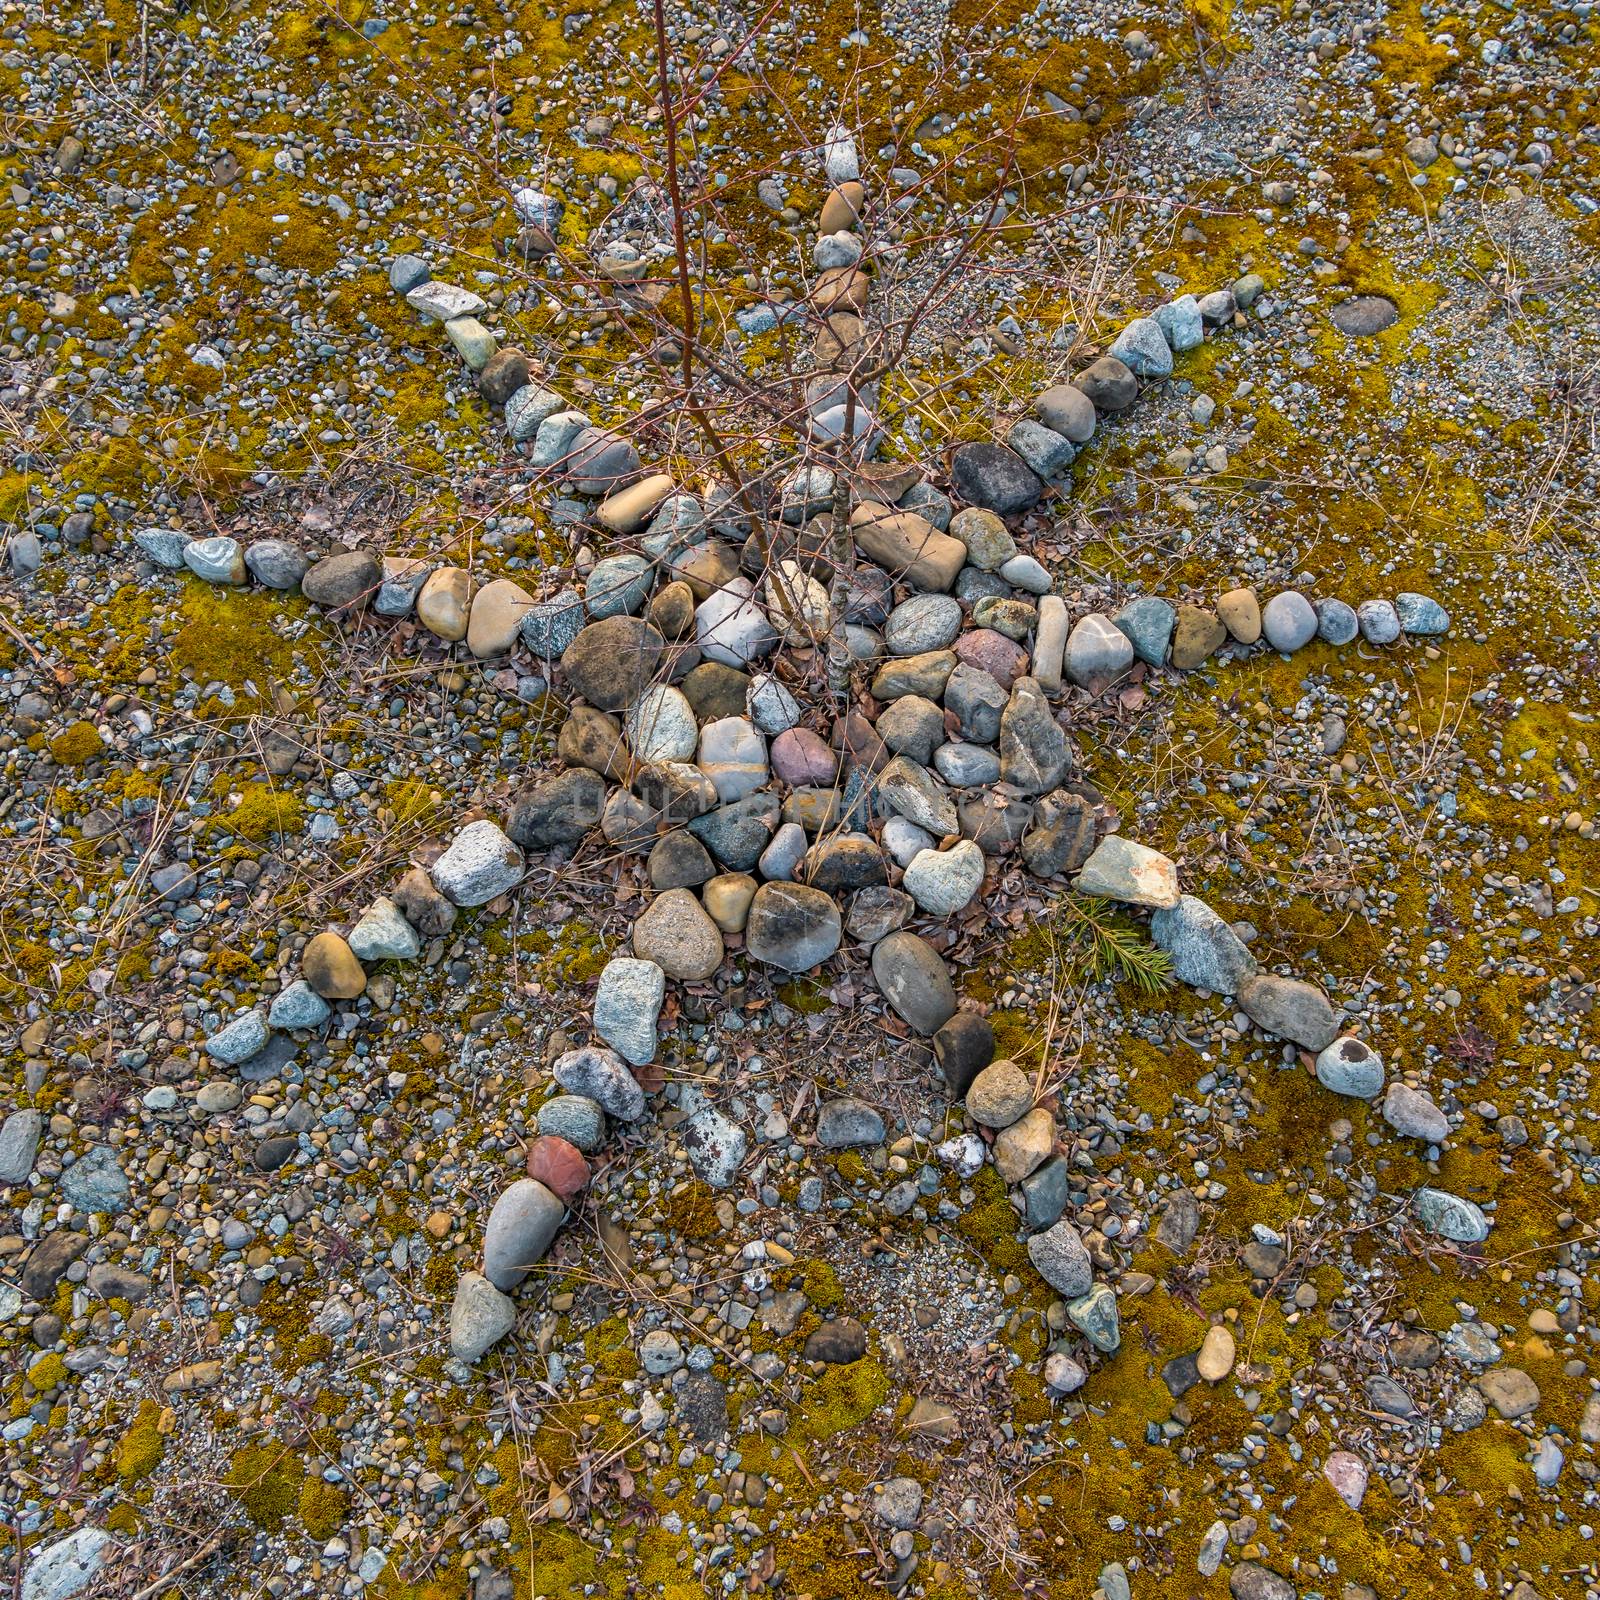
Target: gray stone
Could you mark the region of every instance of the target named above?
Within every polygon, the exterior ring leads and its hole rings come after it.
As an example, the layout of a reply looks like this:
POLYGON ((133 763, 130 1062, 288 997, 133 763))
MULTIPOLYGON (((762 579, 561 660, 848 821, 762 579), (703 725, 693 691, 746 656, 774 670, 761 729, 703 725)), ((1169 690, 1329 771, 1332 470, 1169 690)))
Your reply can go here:
POLYGON ((1002 716, 1009 702, 1007 693, 990 673, 962 661, 949 673, 943 691, 944 708, 956 717, 960 734, 966 740, 984 745, 998 740, 1002 716))
POLYGON ((957 1012, 955 989, 945 962, 924 939, 903 930, 888 935, 874 947, 872 958, 873 977, 894 1011, 919 1034, 929 1038, 957 1012))
POLYGON ((1324 1087, 1335 1093, 1363 1099, 1371 1099, 1381 1092, 1384 1084, 1384 1070, 1381 1058, 1364 1043, 1352 1037, 1344 1037, 1335 1040, 1317 1055, 1314 1074, 1324 1087))
POLYGON ((1422 1186, 1413 1195, 1412 1206, 1419 1218, 1430 1231, 1458 1243, 1479 1243, 1487 1239, 1491 1228, 1490 1220, 1476 1204, 1442 1190, 1422 1186))
POLYGON ((524 610, 518 629, 526 646, 544 661, 554 661, 578 635, 584 624, 584 602, 576 589, 562 589, 556 596, 524 610))
MULTIPOLYGON (((1033 678, 1019 677, 1014 684, 999 729, 999 751, 1002 780, 1023 796, 1044 795, 1056 789, 1072 767, 1073 754, 1065 733, 1054 716, 1043 690, 1033 678)), ((1119 632, 1117 636, 1126 648, 1127 642, 1119 632)))
POLYGON ((966 548, 968 561, 972 567, 988 572, 995 572, 1018 553, 1014 538, 1000 517, 984 507, 968 507, 955 514, 950 522, 949 531, 966 548))
POLYGON ((1314 609, 1317 619, 1317 635, 1332 646, 1345 646, 1352 642, 1359 633, 1359 619, 1355 610, 1344 601, 1336 598, 1315 601, 1314 609))
POLYGON ((1234 1600, 1297 1600, 1297 1591, 1292 1583, 1257 1563, 1246 1561, 1235 1566, 1229 1576, 1229 1592, 1234 1600))
POLYGON ((604 779, 592 769, 577 767, 544 778, 515 800, 507 820, 507 837, 520 848, 542 850, 557 846, 569 846, 578 843, 601 822, 606 792, 604 779))
POLYGON ((1394 302, 1383 296, 1373 295, 1358 295, 1341 303, 1330 312, 1330 319, 1338 329, 1348 337, 1370 337, 1394 325, 1398 318, 1398 310, 1394 302))
POLYGON ((746 698, 747 713, 758 729, 770 737, 775 737, 794 727, 800 720, 802 712, 799 702, 788 688, 776 679, 764 673, 758 673, 751 678, 746 698))
POLYGON ((836 953, 842 939, 842 925, 838 907, 829 895, 813 887, 785 882, 762 883, 752 902, 745 931, 746 949, 752 959, 793 972, 808 971, 836 953))
POLYGON ((1413 592, 1402 592, 1395 597, 1394 605, 1402 627, 1407 634, 1423 636, 1445 634, 1449 629, 1450 619, 1446 610, 1436 601, 1425 595, 1413 592))
MULTIPOLYGON (((569 1093, 593 1100, 610 1116, 621 1121, 635 1121, 646 1113, 646 1100, 644 1092, 622 1058, 613 1049, 589 1046, 565 1052, 554 1063, 553 1074, 560 1087, 569 1093)), ((654 964, 638 962, 640 966, 654 964)))
POLYGON ((1007 431, 1006 442, 1039 478, 1047 480, 1059 478, 1070 466, 1077 452, 1072 442, 1047 426, 1030 418, 1021 418, 1007 431))
POLYGON ((1138 659, 1154 666, 1165 666, 1176 618, 1175 609, 1169 602, 1154 596, 1141 596, 1127 603, 1111 618, 1112 624, 1128 638, 1138 659))
POLYGON ((1130 636, 1101 613, 1091 613, 1080 619, 1069 635, 1065 655, 1065 674, 1073 682, 1093 693, 1101 692, 1130 668, 1134 659, 1134 645, 1130 636))
POLYGON ((890 653, 897 656, 911 656, 947 649, 961 632, 962 609, 959 601, 947 594, 930 593, 915 596, 893 609, 884 626, 884 640, 890 653))
POLYGON ((187 533, 163 529, 142 529, 133 532, 133 539, 143 553, 156 564, 170 570, 180 570, 185 566, 184 553, 193 536, 187 533))
POLYGON ((425 259, 413 253, 402 253, 392 259, 389 266, 388 277, 391 289, 403 296, 429 280, 431 272, 425 259))
POLYGON ((892 810, 938 838, 957 832, 959 824, 955 803, 944 786, 922 767, 902 756, 895 756, 878 774, 877 787, 880 800, 892 810))
POLYGON ((1262 609, 1262 633, 1273 648, 1285 653, 1291 653, 1307 644, 1316 635, 1318 624, 1316 613, 1304 595, 1294 590, 1287 590, 1271 597, 1262 609))
POLYGON ((535 468, 548 471, 563 467, 569 459, 576 441, 590 426, 587 414, 577 410, 558 410, 545 417, 538 425, 528 459, 535 468))
POLYGON ((1193 896, 1181 895, 1176 906, 1155 911, 1151 921, 1152 941, 1170 957, 1175 977, 1189 986, 1230 996, 1257 971, 1257 962, 1226 921, 1207 904, 1193 896))
POLYGON ((886 1132, 884 1120, 880 1113, 866 1101, 851 1097, 840 1097, 823 1102, 818 1109, 816 1132, 819 1145, 825 1149, 837 1149, 882 1144, 886 1132))
POLYGON ((61 1173, 59 1188, 64 1198, 78 1211, 88 1213, 116 1213, 126 1205, 130 1191, 129 1181, 118 1164, 116 1151, 105 1145, 96 1145, 61 1173))
POLYGON ((1138 394, 1137 379, 1127 365, 1114 356, 1104 356, 1097 359, 1071 380, 1071 386, 1082 391, 1099 412, 1116 413, 1126 410, 1134 404, 1138 394))
POLYGON ((452 319, 445 324, 445 332, 452 345, 470 370, 475 373, 481 373, 498 349, 494 334, 474 316, 463 316, 452 319))
POLYGON ((1035 1268, 1048 1284, 1068 1300, 1086 1295, 1093 1284, 1092 1264, 1081 1238, 1071 1223, 1063 1220, 1028 1238, 1027 1246, 1028 1254, 1035 1268))
MULTIPOLYGON (((642 960, 656 964, 668 978, 692 982, 705 981, 721 966, 724 954, 723 936, 697 896, 684 886, 665 891, 653 900, 636 922, 632 934, 633 953, 642 960)), ((679 835, 705 859, 705 851, 688 835, 679 835)), ((707 878, 711 876, 709 859, 705 860, 707 878)))
POLYGON ((936 842, 929 832, 898 814, 885 819, 881 835, 883 846, 897 865, 903 868, 922 850, 933 846, 936 842))
POLYGON ((1239 1005, 1248 1017, 1269 1034, 1290 1040, 1318 1053, 1332 1043, 1338 1033, 1334 1009, 1321 989, 1308 981, 1271 974, 1258 974, 1241 985, 1238 994, 1239 1005))
POLYGON ((777 633, 757 598, 754 586, 748 578, 738 574, 713 592, 695 610, 696 643, 707 660, 742 669, 771 652, 778 640, 777 633))
POLYGON ((601 560, 592 569, 585 583, 585 601, 590 617, 595 620, 618 615, 637 613, 648 599, 653 581, 653 565, 644 556, 624 553, 601 560))
POLYGON ((698 1176, 712 1188, 725 1188, 731 1185, 747 1153, 748 1141, 746 1132, 716 1108, 706 1105, 685 1121, 679 1129, 679 1136, 689 1160, 698 1176))
POLYGON ((230 537, 218 535, 192 541, 184 546, 183 560, 186 567, 198 577, 214 584, 235 585, 244 582, 247 572, 246 564, 238 541, 230 537))
POLYGON ((810 845, 804 828, 798 822, 786 822, 781 825, 759 858, 758 870, 766 881, 792 881, 810 845))
POLYGON ((717 801, 722 804, 733 803, 762 788, 768 780, 769 772, 766 743, 751 721, 741 715, 716 719, 706 724, 700 734, 697 765, 713 785, 717 801))
POLYGON ((934 765, 938 775, 955 788, 969 788, 996 783, 1001 777, 1001 763, 999 755, 990 747, 962 742, 952 742, 939 745, 934 754, 934 765))
POLYGON ((565 1214, 565 1206, 555 1194, 535 1179, 524 1178, 514 1181, 498 1198, 485 1224, 483 1275, 497 1290, 508 1291, 516 1287, 545 1256, 565 1214))
POLYGON ((249 1060, 265 1047, 270 1036, 266 1019, 258 1009, 243 1014, 206 1039, 203 1046, 208 1056, 227 1065, 239 1065, 249 1060))
POLYGON ((982 442, 960 444, 952 459, 952 480, 959 495, 968 503, 992 510, 1003 516, 1021 512, 1036 504, 1044 488, 1040 479, 1017 453, 1004 445, 982 442))
POLYGON ((565 466, 571 488, 581 495, 606 496, 633 478, 640 470, 639 456, 633 444, 620 435, 592 425, 582 429, 573 440, 565 466))
POLYGON ((1197 347, 1204 342, 1204 322, 1199 304, 1194 294, 1186 294, 1153 311, 1152 318, 1160 328, 1171 350, 1175 353, 1181 353, 1197 347))
POLYGON ((1393 604, 1385 599, 1370 599, 1362 602, 1356 607, 1358 623, 1362 637, 1370 644, 1385 645, 1396 642, 1401 636, 1400 620, 1393 604))
POLYGON ((886 1481, 874 1495, 873 1506, 874 1513, 881 1522, 894 1529, 909 1530, 917 1526, 923 1503, 923 1487, 915 1478, 898 1477, 886 1481))
POLYGON ((965 838, 945 850, 923 850, 904 870, 903 886, 925 913, 938 917, 950 916, 964 908, 981 888, 985 870, 984 852, 975 842, 965 838))
POLYGON ((639 1340, 638 1353, 641 1367, 652 1376, 666 1376, 684 1366, 683 1352, 679 1340, 667 1329, 652 1329, 639 1340))
POLYGON ((1041 596, 1049 593, 1053 586, 1049 571, 1033 556, 1019 553, 1005 561, 999 568, 999 576, 1007 583, 1028 593, 1041 596))
POLYGON ((1035 875, 1048 878, 1059 873, 1073 873, 1082 868, 1094 850, 1096 842, 1095 812, 1092 804, 1082 796, 1064 791, 1039 799, 1032 820, 1021 837, 1021 851, 1025 866, 1035 875))
POLYGON ((1081 445, 1092 437, 1097 423, 1097 416, 1093 403, 1082 390, 1070 384, 1055 385, 1040 394, 1033 402, 1035 412, 1046 427, 1075 444, 1081 445))
POLYGON ((779 823, 780 804, 776 796, 769 793, 756 793, 730 805, 710 811, 688 823, 688 830, 704 844, 724 867, 736 872, 747 872, 755 867, 779 823))
MULTIPOLYGON (((645 1065, 654 1059, 657 1047, 657 1021, 665 996, 665 973, 653 960, 615 957, 602 970, 594 998, 593 1015, 595 1032, 632 1065, 645 1065)), ((608 1111, 621 1116, 602 1097, 585 1087, 563 1082, 563 1086, 599 1099, 608 1111)), ((673 892, 688 896, 687 889, 673 892)))
POLYGON ((1110 348, 1111 357, 1122 362, 1136 377, 1147 379, 1165 378, 1173 372, 1172 350, 1160 325, 1153 317, 1139 317, 1127 324, 1117 336, 1110 348))
POLYGON ((1084 1296, 1067 1301, 1067 1317, 1098 1351, 1108 1354, 1114 1353, 1120 1345, 1120 1328, 1116 1294, 1108 1284, 1100 1283, 1092 1286, 1084 1296))
POLYGON ((1432 1144, 1442 1144, 1450 1132, 1450 1121, 1430 1097, 1399 1082, 1390 1084, 1382 1106, 1383 1119, 1400 1134, 1424 1140, 1432 1144))
POLYGON ((1076 1392, 1088 1382, 1088 1373, 1080 1363, 1059 1350, 1047 1356, 1042 1369, 1042 1377, 1048 1391, 1053 1395, 1062 1396, 1076 1392))
POLYGON ((606 1124, 603 1110, 596 1102, 586 1096, 563 1094, 552 1097, 540 1106, 536 1117, 540 1133, 563 1138, 588 1155, 602 1148, 606 1135, 606 1124))
POLYGON ((382 568, 374 557, 362 551, 347 551, 327 556, 314 563, 301 577, 301 590, 307 599, 320 606, 342 612, 357 612, 376 594, 383 580, 382 568))
POLYGON ((268 1009, 268 1021, 272 1027, 289 1031, 319 1027, 332 1015, 332 1007, 304 979, 297 979, 274 997, 268 1009))
POLYGON ((22 1108, 11 1113, 0 1128, 0 1186, 14 1186, 26 1183, 32 1173, 44 1123, 42 1111, 32 1108, 22 1108))
POLYGON ((1203 322, 1208 326, 1219 327, 1231 322, 1237 309, 1237 303, 1231 289, 1219 289, 1199 297, 1198 306, 1203 322))
POLYGON ((514 887, 521 879, 526 864, 522 850, 492 821, 484 818, 465 825, 430 870, 434 885, 457 907, 472 907, 484 904, 514 887))
POLYGON ((1021 1182, 1020 1187, 1024 1203, 1024 1222, 1029 1230, 1035 1231, 1050 1227, 1062 1217, 1069 1196, 1070 1184, 1070 1170, 1066 1156, 1055 1155, 1048 1158, 1021 1182))
POLYGON ((475 1271, 467 1271, 458 1281, 450 1317, 450 1350, 454 1358, 470 1365, 509 1332, 515 1324, 516 1310, 514 1302, 483 1275, 475 1271))
POLYGON ((1079 873, 1076 884, 1079 893, 1159 910, 1175 907, 1180 897, 1176 867, 1169 858, 1119 834, 1111 834, 1101 840, 1079 873))
POLYGON ((245 549, 245 564, 257 581, 269 588, 286 591, 296 588, 310 564, 309 557, 297 546, 284 540, 268 538, 254 541, 245 549))
POLYGON ((474 316, 488 309, 487 302, 477 293, 449 283, 430 279, 417 284, 404 295, 409 306, 429 317, 445 323, 458 316, 474 316))
POLYGON ((944 712, 933 700, 918 694, 909 694, 892 700, 880 713, 875 724, 876 733, 891 752, 904 755, 924 768, 945 740, 944 712))
POLYGON ((31 1554, 21 1576, 17 1600, 67 1600, 80 1593, 97 1578, 108 1557, 117 1547, 117 1542, 111 1534, 97 1527, 85 1525, 63 1538, 55 1540, 31 1554))
MULTIPOLYGON (((525 383, 508 398, 504 406, 504 425, 509 438, 520 443, 535 438, 549 419, 563 413, 565 402, 562 397, 534 383, 525 383)), ((569 446, 584 424, 577 421, 567 442, 569 446)), ((577 417, 582 414, 567 412, 568 416, 577 417)))
POLYGON ((910 896, 901 890, 882 885, 871 885, 858 891, 851 897, 845 921, 845 931, 859 943, 871 945, 902 927, 915 908, 910 896))
POLYGON ((351 931, 348 940, 351 949, 360 961, 403 960, 415 959, 421 952, 421 941, 396 904, 389 897, 379 896, 367 909, 351 931))

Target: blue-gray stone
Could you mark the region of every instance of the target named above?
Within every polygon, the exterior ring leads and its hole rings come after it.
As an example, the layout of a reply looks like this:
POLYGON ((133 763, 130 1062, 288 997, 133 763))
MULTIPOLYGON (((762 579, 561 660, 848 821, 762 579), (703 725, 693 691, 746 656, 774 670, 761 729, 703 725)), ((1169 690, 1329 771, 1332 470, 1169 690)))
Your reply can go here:
POLYGON ((703 542, 708 530, 706 512, 698 499, 692 495, 679 493, 669 496, 657 510, 640 542, 642 551, 654 560, 671 561, 688 549, 703 542))
POLYGON ((1161 666, 1165 664, 1175 622, 1175 609, 1168 601, 1152 596, 1141 596, 1129 602, 1112 616, 1111 621, 1130 640, 1139 659, 1153 666, 1161 666))
POLYGON ((1392 643, 1399 639, 1401 632, 1400 620, 1393 604, 1385 599, 1370 599, 1360 603, 1357 609, 1358 624, 1362 635, 1367 642, 1376 645, 1384 645, 1392 643))
POLYGON ((306 1029, 320 1026, 331 1014, 331 1007, 305 980, 297 980, 274 997, 269 1008, 268 1021, 272 1027, 287 1030, 306 1029))
MULTIPOLYGON (((558 410, 546 416, 538 425, 530 457, 533 467, 544 469, 553 468, 566 461, 577 439, 589 425, 589 418, 579 410, 558 410)), ((579 506, 580 513, 586 508, 579 506)))
POLYGON ((197 576, 205 581, 220 584, 235 584, 243 581, 246 569, 238 541, 224 534, 188 542, 183 549, 183 564, 197 576))
POLYGON ((1203 342, 1204 334, 1203 317, 1195 295, 1186 294, 1159 308, 1151 316, 1160 328, 1172 352, 1182 352, 1197 347, 1203 342))
POLYGON ((1309 601, 1297 590, 1286 590, 1270 598, 1262 610, 1262 631, 1269 644, 1283 653, 1292 653, 1311 641, 1317 631, 1318 619, 1309 601))
POLYGON ((1359 631, 1359 621, 1356 611, 1344 601, 1336 598, 1317 600, 1314 607, 1317 619, 1318 636, 1331 645, 1338 646, 1348 645, 1356 638, 1359 631))
POLYGON ((703 843, 723 866, 734 871, 749 871, 754 868, 778 826, 780 807, 776 796, 768 793, 755 793, 731 804, 714 809, 688 823, 689 831, 703 843))
POLYGON ((59 1181, 62 1194, 77 1211, 109 1213, 119 1211, 127 1201, 130 1187, 128 1180, 117 1163, 115 1152, 108 1146, 96 1146, 63 1172, 59 1181))
POLYGON ((545 659, 557 659, 574 640, 585 623, 584 601, 575 589, 565 587, 549 600, 529 608, 523 615, 519 627, 523 642, 535 656, 545 659))
POLYGON ((1336 1040, 1318 1054, 1315 1065, 1315 1076, 1324 1087, 1338 1094, 1365 1099, 1372 1099, 1383 1089, 1385 1074, 1381 1058, 1360 1040, 1347 1036, 1336 1040))
POLYGON ((1076 454, 1076 447, 1066 438, 1031 418, 1023 418, 1014 423, 1007 434, 1007 442, 1038 476, 1047 480, 1060 476, 1070 465, 1076 454))
POLYGON ((427 262, 420 256, 410 253, 402 253, 391 260, 389 271, 389 280, 391 287, 396 293, 404 295, 430 279, 431 272, 427 262))
POLYGON ((1068 1199, 1070 1174, 1066 1157, 1055 1154, 1022 1181, 1020 1187, 1024 1202, 1024 1221, 1029 1230, 1036 1231, 1051 1227, 1062 1217, 1068 1199))
POLYGON ((258 1053, 267 1043, 269 1036, 267 1021, 259 1010, 252 1010, 235 1019, 205 1041, 203 1047, 210 1057, 227 1065, 239 1065, 258 1053))
POLYGON ((640 610, 648 597, 652 586, 653 570, 651 562, 641 555, 621 554, 598 561, 585 582, 585 601, 591 619, 598 620, 622 614, 632 615, 640 610))
POLYGON ((43 1126, 43 1115, 38 1109, 22 1108, 11 1113, 0 1128, 0 1186, 13 1186, 25 1183, 33 1170, 43 1126))
POLYGON ((600 1104, 585 1096, 562 1094, 549 1099, 540 1106, 537 1115, 539 1131, 543 1134, 564 1138, 584 1153, 593 1153, 601 1147, 606 1137, 606 1119, 600 1104))
POLYGON ((1421 1221, 1434 1233, 1459 1243, 1477 1243, 1486 1240, 1492 1226, 1484 1212, 1472 1202, 1438 1189, 1424 1187, 1418 1189, 1413 1197, 1413 1207, 1421 1221))
POLYGON ((1447 632, 1450 625, 1449 614, 1439 603, 1428 596, 1413 592, 1404 592, 1396 596, 1394 605, 1402 627, 1406 633, 1416 635, 1435 635, 1447 632))
POLYGON ((1121 362, 1138 377, 1147 379, 1168 377, 1173 369, 1172 350, 1159 323, 1152 318, 1142 317, 1133 320, 1120 332, 1110 348, 1109 354, 1121 362))
POLYGON ((899 509, 913 512, 921 516, 939 531, 947 533, 954 513, 953 503, 949 497, 930 483, 924 480, 912 486, 897 503, 899 509))
POLYGON ((518 443, 535 437, 544 423, 555 414, 562 412, 565 402, 561 397, 537 384, 528 383, 515 390, 504 405, 504 422, 508 436, 518 443))
POLYGON ((1067 1302, 1067 1317, 1089 1340, 1094 1347, 1104 1353, 1114 1353, 1120 1345, 1120 1328, 1116 1295, 1109 1285, 1101 1283, 1092 1286, 1083 1297, 1067 1302))
POLYGON ((1226 921, 1214 909, 1196 897, 1181 894, 1177 906, 1157 910, 1151 918, 1152 941, 1170 957, 1175 977, 1188 986, 1230 996, 1257 971, 1257 962, 1226 921))
POLYGON ((192 541, 192 536, 186 533, 160 529, 135 530, 133 537, 136 544, 155 563, 171 570, 181 570, 184 566, 184 551, 192 541))
POLYGON ((287 591, 296 588, 310 564, 309 556, 299 547, 285 540, 270 538, 253 541, 245 550, 245 563, 252 576, 260 583, 269 588, 287 591))

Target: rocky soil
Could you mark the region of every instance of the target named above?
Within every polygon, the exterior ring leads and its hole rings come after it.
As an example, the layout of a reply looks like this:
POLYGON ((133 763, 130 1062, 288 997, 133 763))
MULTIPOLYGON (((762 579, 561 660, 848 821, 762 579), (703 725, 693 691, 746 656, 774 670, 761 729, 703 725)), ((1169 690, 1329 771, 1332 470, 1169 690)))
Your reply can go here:
POLYGON ((668 100, 650 8, 88 5, 0 17, 7 220, 0 244, 1 577, 0 1366, 7 1402, 0 1549, 21 1600, 271 1594, 450 1600, 569 1595, 1231 1595, 1237 1600, 1599 1595, 1600 1281, 1595 1124, 1596 794, 1597 23, 1589 7, 937 5, 842 11, 665 7, 668 100))

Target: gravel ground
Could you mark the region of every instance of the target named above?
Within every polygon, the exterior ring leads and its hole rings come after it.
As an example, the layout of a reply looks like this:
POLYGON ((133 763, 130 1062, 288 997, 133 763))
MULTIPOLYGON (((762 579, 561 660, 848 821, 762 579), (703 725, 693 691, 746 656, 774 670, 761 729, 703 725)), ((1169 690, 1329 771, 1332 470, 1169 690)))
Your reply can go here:
MULTIPOLYGON (((646 1118, 614 1126, 552 1251, 515 1296, 516 1326, 471 1366, 449 1353, 451 1303, 497 1196, 524 1170, 560 1054, 587 1037, 597 978, 649 896, 642 861, 592 839, 369 978, 364 995, 233 1066, 204 1043, 299 973, 304 949, 551 765, 562 713, 534 656, 481 663, 411 619, 347 627, 297 595, 216 587, 151 564, 134 530, 289 540, 313 553, 427 554, 549 594, 590 567, 599 541, 388 278, 405 251, 488 302, 480 316, 554 389, 696 485, 720 475, 680 402, 671 232, 648 9, 159 9, 96 1, 71 12, 19 5, 0 27, 9 217, 0 248, 0 516, 9 555, 0 637, 0 1046, 4 1047, 0 1331, 7 1400, 2 1539, 22 1596, 357 1595, 413 1600, 580 1594, 1231 1594, 1237 1599, 1598 1595, 1595 1106, 1596 793, 1597 37, 1589 8, 1085 6, 784 12, 668 7, 676 81, 699 92, 685 154, 705 402, 748 466, 779 474, 796 458, 800 379, 783 330, 741 333, 738 314, 805 298, 828 127, 854 126, 873 200, 886 450, 948 480, 950 446, 994 434, 1151 306, 1259 273, 1262 299, 1096 432, 1062 497, 1011 521, 1077 615, 1152 593, 1212 602, 1238 583, 1356 599, 1417 589, 1450 609, 1450 634, 1391 648, 1226 649, 1193 673, 1139 666, 1109 694, 1069 702, 1080 759, 1128 833, 1167 853, 1266 967, 1316 981, 1396 1083, 1427 1095, 1449 1133, 1400 1138, 1380 1103, 1329 1092, 1305 1050, 1265 1037, 1235 1005, 1102 960, 1066 894, 1004 860, 963 913, 920 922, 1052 1113, 1071 1220, 1120 1309, 1121 1346, 1095 1350, 1037 1272, 995 1168, 958 1171, 938 1146, 973 1127, 854 949, 792 981, 742 957, 672 994, 646 1118), (749 1137, 731 1185, 706 1183, 683 1129, 708 1102, 749 1137), (883 1115, 880 1143, 831 1151, 816 1140, 818 1105, 845 1094, 883 1115), (1488 1239, 1450 1243, 1421 1224, 1422 1187, 1482 1206, 1488 1239), (565 201, 555 240, 532 239, 509 194, 530 183, 565 201), (1345 332, 1358 299, 1395 314, 1378 332, 1345 332), (648 263, 631 288, 606 272, 623 245, 648 263)), ((1148 918, 1114 915, 1123 949, 1147 949, 1148 918)))

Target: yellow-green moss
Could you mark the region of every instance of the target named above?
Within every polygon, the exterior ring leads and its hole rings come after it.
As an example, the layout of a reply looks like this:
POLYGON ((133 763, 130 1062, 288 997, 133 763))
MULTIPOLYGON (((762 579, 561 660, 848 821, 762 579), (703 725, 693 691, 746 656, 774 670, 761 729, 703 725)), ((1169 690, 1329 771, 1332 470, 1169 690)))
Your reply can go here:
POLYGON ((80 720, 51 740, 50 751, 55 761, 62 765, 77 766, 85 764, 100 754, 105 746, 97 729, 91 722, 80 720))
POLYGON ((162 1407, 149 1399, 141 1401, 135 1417, 119 1441, 115 1458, 117 1476, 125 1482, 135 1482, 148 1478, 161 1461, 165 1448, 165 1439, 160 1429, 162 1407))
POLYGON ((298 1506, 305 1475, 298 1457, 282 1445, 245 1445, 233 1455, 222 1481, 252 1521, 264 1531, 276 1532, 298 1506))
POLYGON ((349 1492, 342 1486, 328 1482, 319 1475, 307 1476, 300 1492, 298 1502, 299 1519, 307 1537, 323 1544, 335 1535, 344 1524, 349 1511, 349 1492))

